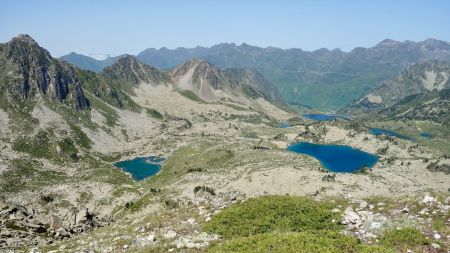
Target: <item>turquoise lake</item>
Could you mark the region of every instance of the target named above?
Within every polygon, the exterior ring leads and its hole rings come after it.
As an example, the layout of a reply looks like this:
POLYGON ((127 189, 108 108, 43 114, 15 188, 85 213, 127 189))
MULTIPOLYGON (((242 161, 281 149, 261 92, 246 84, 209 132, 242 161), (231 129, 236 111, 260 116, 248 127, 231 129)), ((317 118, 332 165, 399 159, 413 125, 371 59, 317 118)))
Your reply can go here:
POLYGON ((378 160, 378 156, 348 146, 340 145, 316 144, 305 142, 301 142, 288 146, 287 150, 294 152, 311 156, 317 159, 327 170, 334 172, 349 173, 357 171, 364 167, 372 168, 378 160))
POLYGON ((151 156, 152 157, 137 157, 133 159, 129 160, 122 161, 114 163, 115 166, 119 168, 123 171, 131 174, 132 180, 140 181, 156 174, 161 170, 162 163, 165 159, 164 158, 151 156))

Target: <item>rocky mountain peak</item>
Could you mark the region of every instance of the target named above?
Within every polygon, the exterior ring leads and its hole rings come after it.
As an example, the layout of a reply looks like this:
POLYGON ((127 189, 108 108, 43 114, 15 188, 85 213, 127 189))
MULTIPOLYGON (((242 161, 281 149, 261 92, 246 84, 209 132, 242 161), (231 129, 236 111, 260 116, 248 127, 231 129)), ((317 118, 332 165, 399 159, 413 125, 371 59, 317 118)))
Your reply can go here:
POLYGON ((37 42, 33 38, 28 35, 23 34, 19 35, 3 45, 2 50, 7 58, 18 64, 22 67, 26 67, 31 64, 48 65, 52 58, 49 52, 43 48, 39 46, 37 42))
POLYGON ((112 79, 121 79, 125 80, 134 84, 144 83, 159 84, 165 81, 166 77, 164 73, 153 67, 149 65, 145 64, 140 61, 135 57, 130 55, 126 55, 126 56, 119 58, 116 63, 108 67, 103 70, 103 75, 104 75, 112 79))
POLYGON ((395 40, 390 39, 386 39, 382 41, 377 44, 376 47, 391 47, 396 46, 403 43, 400 42, 395 40))
POLYGON ((19 41, 23 43, 27 43, 37 45, 39 44, 29 35, 27 34, 20 34, 16 36, 17 37, 12 38, 12 42, 16 42, 19 41))
POLYGON ((195 58, 187 61, 183 64, 178 66, 171 72, 172 78, 176 79, 181 76, 185 75, 189 72, 191 71, 196 73, 196 76, 209 76, 217 74, 220 74, 220 68, 215 65, 214 65, 203 59, 199 59, 195 58))
POLYGON ((33 38, 28 35, 20 35, 5 44, 0 44, 0 58, 4 58, 7 65, 12 71, 5 76, 0 76, 5 82, 10 99, 30 100, 34 99, 38 95, 50 97, 58 101, 69 100, 74 101, 75 107, 79 110, 85 109, 89 107, 89 103, 85 97, 76 75, 74 67, 64 62, 52 58, 49 52, 40 46, 33 38))

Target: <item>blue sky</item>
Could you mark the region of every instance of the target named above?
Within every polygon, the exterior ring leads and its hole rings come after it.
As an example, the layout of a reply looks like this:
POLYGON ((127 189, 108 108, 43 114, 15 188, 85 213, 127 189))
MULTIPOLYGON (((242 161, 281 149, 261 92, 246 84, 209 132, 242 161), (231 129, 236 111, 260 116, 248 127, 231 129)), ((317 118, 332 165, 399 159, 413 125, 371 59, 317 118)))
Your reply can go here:
POLYGON ((14 0, 2 0, 0 4, 0 42, 5 42, 15 35, 22 33, 29 34, 56 57, 73 51, 85 54, 107 54, 116 55, 124 53, 136 54, 146 48, 209 46, 223 42, 246 43, 259 46, 274 46, 284 48, 301 48, 305 50, 315 50, 323 47, 331 49, 338 48, 348 51, 358 46, 369 47, 386 38, 417 41, 432 38, 450 41, 450 1, 442 0, 373 0, 369 1, 357 0, 340 1, 336 0, 271 0, 163 0, 159 1, 81 0, 73 1, 53 0, 28 1, 14 0))

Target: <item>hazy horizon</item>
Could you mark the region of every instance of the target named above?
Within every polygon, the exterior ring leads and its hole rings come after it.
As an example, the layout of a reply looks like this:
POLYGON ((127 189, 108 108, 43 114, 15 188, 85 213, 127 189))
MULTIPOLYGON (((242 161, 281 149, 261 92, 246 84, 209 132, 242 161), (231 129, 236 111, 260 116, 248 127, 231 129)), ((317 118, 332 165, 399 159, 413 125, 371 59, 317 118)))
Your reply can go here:
POLYGON ((19 34, 29 34, 41 45, 49 50, 53 56, 58 57, 74 52, 99 59, 107 55, 136 54, 147 48, 167 48, 172 49, 180 47, 191 48, 198 46, 208 47, 222 43, 248 44, 261 47, 298 48, 309 52, 322 48, 331 50, 338 48, 347 52, 357 47, 372 47, 384 39, 421 41, 431 38, 450 42, 450 30, 441 28, 442 24, 450 23, 450 16, 446 14, 450 8, 450 2, 437 0, 428 2, 403 0, 394 2, 390 1, 362 2, 353 0, 339 3, 325 0, 310 2, 312 1, 248 1, 244 2, 232 1, 213 3, 205 1, 188 2, 179 0, 146 2, 141 0, 128 3, 117 1, 79 1, 75 2, 45 1, 24 1, 5 1, 1 10, 0 21, 3 27, 0 33, 0 41, 5 42, 19 34))

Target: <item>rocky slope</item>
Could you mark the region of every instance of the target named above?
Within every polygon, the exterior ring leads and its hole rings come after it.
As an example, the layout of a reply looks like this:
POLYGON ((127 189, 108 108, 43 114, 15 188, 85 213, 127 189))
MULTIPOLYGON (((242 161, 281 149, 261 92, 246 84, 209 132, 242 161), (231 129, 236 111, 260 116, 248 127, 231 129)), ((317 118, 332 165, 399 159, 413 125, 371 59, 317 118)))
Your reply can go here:
POLYGON ((442 89, 444 90, 413 95, 404 99, 397 104, 382 111, 382 113, 387 115, 392 118, 406 120, 429 120, 446 126, 450 126, 450 89, 442 89))
POLYGON ((344 108, 341 112, 347 114, 376 113, 381 112, 391 117, 396 117, 400 118, 405 117, 411 119, 430 119, 441 123, 446 121, 446 113, 449 109, 448 100, 448 90, 450 87, 450 64, 445 62, 433 61, 417 64, 400 73, 391 79, 381 82, 379 86, 373 90, 367 95, 344 108))
POLYGON ((222 68, 255 68, 268 80, 275 85, 286 101, 294 104, 298 103, 324 110, 337 110, 364 95, 370 90, 377 86, 380 81, 390 78, 410 65, 430 60, 450 61, 450 46, 448 42, 430 39, 421 42, 385 40, 370 48, 359 47, 349 52, 344 52, 338 49, 333 50, 321 49, 310 52, 299 49, 283 49, 271 47, 264 48, 252 46, 247 44, 238 45, 232 44, 219 44, 211 47, 179 48, 171 50, 166 48, 156 49, 147 49, 138 54, 137 58, 146 63, 161 69, 172 68, 192 58, 202 58, 222 68))
POLYGON ((253 99, 263 98, 270 102, 280 105, 285 103, 273 85, 266 80, 257 71, 249 69, 229 69, 221 70, 218 66, 211 64, 205 60, 194 59, 188 61, 183 64, 178 66, 170 72, 172 83, 178 89, 185 91, 190 91, 204 101, 213 102, 226 99, 247 104, 253 99))
POLYGON ((253 69, 243 69, 231 68, 229 69, 225 69, 224 73, 227 77, 232 87, 241 87, 250 97, 255 98, 261 97, 271 102, 276 104, 281 105, 285 104, 284 100, 277 90, 275 86, 265 79, 262 74, 257 71, 253 69))

